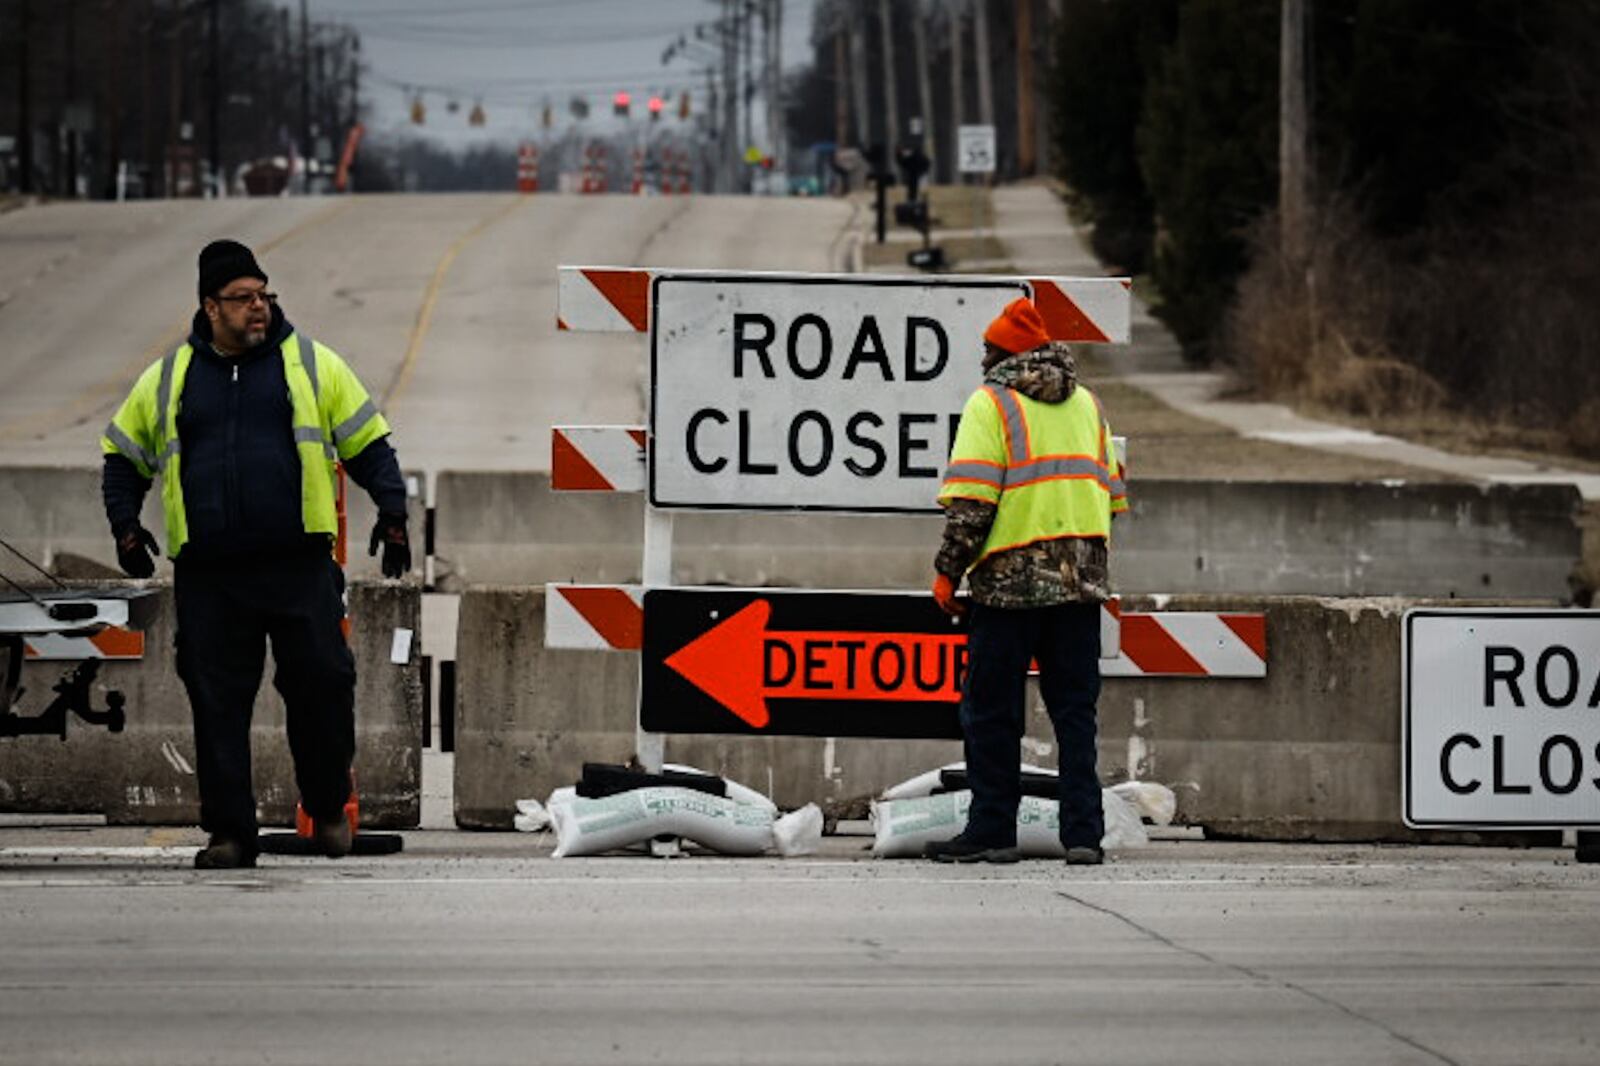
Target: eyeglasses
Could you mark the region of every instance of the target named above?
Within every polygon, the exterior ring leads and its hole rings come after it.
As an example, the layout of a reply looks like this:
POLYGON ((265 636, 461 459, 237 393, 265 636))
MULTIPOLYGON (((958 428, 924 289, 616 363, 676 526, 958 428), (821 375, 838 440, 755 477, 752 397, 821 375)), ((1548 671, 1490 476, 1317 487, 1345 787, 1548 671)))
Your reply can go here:
POLYGON ((278 294, 261 290, 233 295, 219 295, 215 298, 219 301, 244 306, 250 306, 258 300, 265 305, 271 305, 276 303, 278 299, 278 294))

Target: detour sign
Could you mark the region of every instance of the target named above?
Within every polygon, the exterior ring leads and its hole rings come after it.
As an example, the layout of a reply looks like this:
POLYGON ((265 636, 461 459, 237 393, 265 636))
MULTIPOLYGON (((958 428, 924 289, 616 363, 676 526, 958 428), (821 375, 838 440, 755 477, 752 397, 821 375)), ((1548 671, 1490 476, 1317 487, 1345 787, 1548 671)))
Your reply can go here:
POLYGON ((942 614, 926 594, 729 590, 657 589, 645 593, 641 727, 654 732, 959 739, 958 704, 967 661, 965 625, 942 614))

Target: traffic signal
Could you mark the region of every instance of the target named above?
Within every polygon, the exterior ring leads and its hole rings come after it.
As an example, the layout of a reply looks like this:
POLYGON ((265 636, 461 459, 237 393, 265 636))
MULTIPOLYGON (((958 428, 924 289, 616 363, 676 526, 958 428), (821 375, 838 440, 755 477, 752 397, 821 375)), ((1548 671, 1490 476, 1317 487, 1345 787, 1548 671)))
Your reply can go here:
POLYGON ((613 98, 614 116, 626 118, 630 116, 631 100, 629 93, 625 91, 618 91, 613 98))
POLYGON ((426 107, 420 94, 413 98, 410 110, 410 117, 413 124, 420 126, 425 124, 426 114, 426 107))
POLYGON ((486 114, 481 101, 476 101, 469 116, 469 125, 473 127, 483 127, 486 123, 486 114))
POLYGON ((656 121, 660 119, 664 104, 660 96, 654 95, 649 97, 647 105, 651 120, 656 121))
POLYGON ((690 116, 691 111, 690 94, 686 89, 680 96, 678 112, 678 116, 680 120, 687 120, 690 116))

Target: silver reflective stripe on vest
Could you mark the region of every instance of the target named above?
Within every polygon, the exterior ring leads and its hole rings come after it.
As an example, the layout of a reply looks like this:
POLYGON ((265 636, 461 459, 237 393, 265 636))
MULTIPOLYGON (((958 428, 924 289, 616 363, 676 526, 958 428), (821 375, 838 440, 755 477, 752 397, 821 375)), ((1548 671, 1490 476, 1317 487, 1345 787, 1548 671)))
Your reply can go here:
POLYGON ((976 461, 952 461, 944 474, 944 481, 957 480, 977 482, 999 488, 1002 483, 1002 471, 992 464, 976 461))
POLYGON ((133 440, 113 422, 107 425, 104 434, 125 457, 138 460, 147 469, 156 470, 158 460, 145 449, 133 440))
POLYGON ((300 356, 303 365, 309 378, 314 399, 320 399, 315 343, 311 338, 297 332, 296 338, 300 356))
POLYGON ((369 399, 358 408, 356 412, 333 429, 332 434, 335 444, 341 443, 361 430, 378 412, 374 402, 369 399))
POLYGON ((167 434, 167 418, 172 400, 172 390, 178 351, 175 349, 164 357, 161 366, 157 395, 157 436, 167 434))
POLYGON ((1027 428, 1025 417, 1014 393, 1008 388, 1003 387, 985 386, 999 405, 1004 418, 1009 462, 1013 464, 1024 462, 1029 458, 1027 428))
POLYGON ((326 440, 320 427, 310 427, 298 426, 293 428, 293 437, 296 443, 312 442, 320 444, 326 457, 331 460, 337 458, 333 445, 326 440))
POLYGON ((180 439, 175 436, 168 440, 166 445, 160 458, 160 467, 163 473, 173 457, 179 454, 181 450, 180 439))
POLYGON ((1065 459, 1045 459, 1014 465, 1005 471, 1005 482, 1007 487, 1013 487, 1040 480, 1052 478, 1092 478, 1109 491, 1110 483, 1106 469, 1096 461, 1086 458, 1069 458, 1065 459))

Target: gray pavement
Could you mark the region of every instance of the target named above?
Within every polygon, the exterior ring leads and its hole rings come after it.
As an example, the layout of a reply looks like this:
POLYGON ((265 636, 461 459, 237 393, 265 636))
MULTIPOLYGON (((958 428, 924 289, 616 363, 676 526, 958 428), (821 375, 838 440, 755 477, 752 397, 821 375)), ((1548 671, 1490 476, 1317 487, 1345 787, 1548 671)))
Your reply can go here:
POLYGON ((395 428, 395 443, 408 469, 548 469, 551 424, 642 422, 645 343, 633 334, 557 334, 555 296, 558 264, 828 270, 841 265, 852 209, 839 201, 716 197, 530 196, 480 194, 46 205, 0 215, 0 465, 98 465, 98 433, 143 367, 183 339, 195 304, 195 256, 206 240, 231 235, 254 245, 291 321, 342 353, 381 400, 395 428))
POLYGON ((815 859, 546 859, 548 840, 514 834, 408 833, 408 853, 388 859, 287 860, 223 875, 190 872, 178 836, 86 829, 76 852, 29 853, 26 831, 0 829, 0 1063, 633 1063, 1334 1063, 1591 1064, 1600 1045, 1600 881, 1556 851, 1157 843, 1090 870, 1039 862, 980 868, 863 860, 864 838, 830 838, 815 859))

